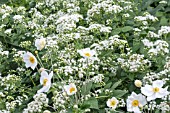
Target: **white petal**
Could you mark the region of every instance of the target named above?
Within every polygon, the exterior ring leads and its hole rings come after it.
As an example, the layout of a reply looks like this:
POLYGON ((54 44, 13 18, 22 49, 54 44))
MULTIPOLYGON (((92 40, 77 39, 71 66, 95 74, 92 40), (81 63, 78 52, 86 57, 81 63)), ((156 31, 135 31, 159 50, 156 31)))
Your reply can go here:
POLYGON ((142 106, 146 105, 147 103, 145 96, 141 95, 143 94, 138 94, 138 98, 139 102, 142 106))
POLYGON ((152 95, 147 97, 147 101, 155 100, 156 98, 156 94, 155 93, 152 95))
POLYGON ((141 113, 140 109, 138 108, 140 107, 133 107, 133 109, 134 113, 141 113))
POLYGON ((153 87, 158 87, 159 88, 163 87, 164 83, 162 80, 157 80, 153 82, 153 87))
POLYGON ((36 68, 37 64, 38 63, 35 63, 31 65, 31 68, 34 70, 36 68))
POLYGON ((48 76, 48 74, 45 70, 41 72, 41 76, 49 77, 48 76))
POLYGON ((49 86, 44 86, 39 90, 36 92, 39 93, 48 92, 49 88, 50 90, 51 85, 47 85, 49 86))
POLYGON ((49 75, 51 79, 53 76, 53 71, 51 71, 49 75))
POLYGON ((167 90, 168 87, 164 88, 160 88, 160 91, 156 93, 156 98, 161 98, 169 94, 169 92, 167 90))
POLYGON ((146 86, 141 88, 141 93, 142 93, 146 96, 150 96, 154 94, 153 89, 153 87, 149 85, 144 85, 146 86))
POLYGON ((131 111, 133 111, 132 107, 133 109, 132 104, 133 98, 129 96, 128 95, 128 99, 126 101, 127 111, 133 112, 131 111))

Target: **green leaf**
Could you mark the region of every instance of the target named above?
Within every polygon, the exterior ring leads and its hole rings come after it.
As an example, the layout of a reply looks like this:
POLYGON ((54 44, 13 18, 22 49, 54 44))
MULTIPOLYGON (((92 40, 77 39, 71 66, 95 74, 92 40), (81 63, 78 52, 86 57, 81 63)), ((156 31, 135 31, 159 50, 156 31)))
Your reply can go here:
POLYGON ((110 90, 113 90, 119 86, 122 82, 121 80, 117 82, 113 84, 113 85, 110 90))
POLYGON ((84 102, 84 104, 89 105, 90 105, 90 108, 99 109, 98 104, 98 102, 96 98, 92 97, 90 98, 84 102))
POLYGON ((92 87, 92 81, 89 82, 82 86, 82 94, 85 95, 89 93, 92 87))
POLYGON ((127 76, 130 80, 134 80, 135 75, 134 74, 130 74, 127 76))
POLYGON ((3 4, 7 3, 9 1, 7 0, 0 0, 0 5, 3 4))
POLYGON ((114 97, 119 98, 126 94, 128 91, 124 90, 113 90, 113 95, 114 97))
POLYGON ((112 34, 111 32, 112 35, 116 35, 120 33, 121 31, 121 29, 119 28, 112 30, 112 34))
POLYGON ((134 28, 130 26, 126 26, 120 29, 122 30, 120 31, 125 32, 130 31, 134 28))
POLYGON ((162 17, 160 21, 160 25, 167 25, 168 23, 168 19, 164 17, 162 17))
POLYGON ((107 89, 109 89, 111 87, 112 83, 111 81, 110 83, 106 84, 104 88, 107 89))

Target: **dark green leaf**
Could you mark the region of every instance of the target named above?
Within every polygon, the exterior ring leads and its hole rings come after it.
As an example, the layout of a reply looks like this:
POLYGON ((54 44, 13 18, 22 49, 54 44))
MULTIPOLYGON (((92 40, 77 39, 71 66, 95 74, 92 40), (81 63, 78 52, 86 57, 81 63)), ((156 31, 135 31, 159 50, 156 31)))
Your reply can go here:
POLYGON ((98 102, 96 98, 92 97, 90 98, 83 103, 91 106, 90 107, 90 108, 99 109, 98 104, 98 102))

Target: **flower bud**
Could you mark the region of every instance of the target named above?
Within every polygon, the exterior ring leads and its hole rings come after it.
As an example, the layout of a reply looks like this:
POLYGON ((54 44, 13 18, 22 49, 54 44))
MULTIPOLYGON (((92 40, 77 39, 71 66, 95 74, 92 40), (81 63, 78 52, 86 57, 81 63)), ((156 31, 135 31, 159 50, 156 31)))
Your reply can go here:
POLYGON ((46 110, 42 113, 52 113, 48 110, 46 110))
POLYGON ((139 80, 135 80, 135 82, 134 83, 136 87, 141 87, 142 86, 142 82, 139 80))

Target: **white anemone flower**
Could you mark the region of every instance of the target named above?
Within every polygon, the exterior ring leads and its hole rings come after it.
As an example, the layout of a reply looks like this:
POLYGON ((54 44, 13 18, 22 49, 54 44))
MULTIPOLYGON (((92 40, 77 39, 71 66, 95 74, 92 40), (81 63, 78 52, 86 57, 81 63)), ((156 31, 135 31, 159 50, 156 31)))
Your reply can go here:
POLYGON ((113 108, 111 109, 116 109, 117 105, 119 101, 114 97, 110 98, 112 99, 108 99, 107 103, 106 103, 108 107, 113 108))
POLYGON ((34 70, 37 65, 37 60, 35 56, 31 53, 30 52, 26 52, 23 56, 23 59, 26 64, 25 63, 26 68, 30 67, 34 70))
POLYGON ((41 39, 36 39, 35 41, 35 45, 37 48, 37 50, 41 50, 45 47, 46 43, 46 39, 44 38, 39 38, 41 39))
POLYGON ((146 106, 147 102, 145 96, 144 96, 141 94, 137 94, 133 92, 132 93, 129 97, 128 95, 127 104, 127 111, 137 113, 141 113, 140 108, 142 108, 145 104, 146 106))
POLYGON ((84 49, 78 50, 77 52, 82 56, 85 58, 92 58, 96 53, 96 51, 92 50, 89 49, 91 48, 86 48, 84 49))
POLYGON ((66 85, 65 84, 64 88, 66 92, 68 95, 72 95, 76 93, 77 91, 76 85, 74 83, 70 83, 72 84, 66 85))
POLYGON ((164 88, 162 88, 164 84, 165 83, 161 80, 157 80, 152 82, 154 83, 151 85, 144 85, 146 86, 141 88, 141 92, 146 96, 147 96, 147 101, 155 100, 157 98, 161 98, 169 94, 168 90, 167 92, 168 87, 164 88))
POLYGON ((53 75, 53 71, 49 72, 51 73, 49 75, 45 70, 41 72, 40 83, 40 84, 44 86, 39 90, 38 89, 37 93, 48 92, 51 86, 51 79, 53 75))

